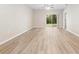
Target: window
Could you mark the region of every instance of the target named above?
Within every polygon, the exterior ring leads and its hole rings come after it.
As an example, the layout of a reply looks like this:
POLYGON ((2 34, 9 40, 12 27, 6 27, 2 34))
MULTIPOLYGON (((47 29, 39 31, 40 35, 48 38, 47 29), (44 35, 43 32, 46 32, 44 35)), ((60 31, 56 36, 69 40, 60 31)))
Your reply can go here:
POLYGON ((46 20, 46 24, 57 24, 57 17, 54 13, 54 15, 47 15, 46 20))

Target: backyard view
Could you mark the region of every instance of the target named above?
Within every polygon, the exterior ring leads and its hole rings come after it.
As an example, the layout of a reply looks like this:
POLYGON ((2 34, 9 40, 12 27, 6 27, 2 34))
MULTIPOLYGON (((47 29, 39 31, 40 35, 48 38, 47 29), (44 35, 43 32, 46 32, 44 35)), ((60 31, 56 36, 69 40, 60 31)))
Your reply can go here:
POLYGON ((52 27, 56 27, 57 23, 57 16, 55 15, 47 15, 46 20, 46 22, 47 26, 52 27))

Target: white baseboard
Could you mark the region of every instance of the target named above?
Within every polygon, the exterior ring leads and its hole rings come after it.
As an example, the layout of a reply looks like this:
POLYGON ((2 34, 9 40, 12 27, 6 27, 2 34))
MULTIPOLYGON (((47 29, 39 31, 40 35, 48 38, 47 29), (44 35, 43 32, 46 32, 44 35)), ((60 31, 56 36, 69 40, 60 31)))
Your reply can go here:
POLYGON ((32 29, 33 28, 31 28, 27 30, 14 36, 10 38, 5 40, 6 41, 1 42, 0 45, 1 45, 9 41, 9 40, 13 40, 12 39, 19 36, 28 31, 32 29))
POLYGON ((79 34, 76 33, 71 31, 72 30, 66 30, 69 32, 79 37, 79 34))
POLYGON ((43 26, 33 26, 33 28, 46 28, 43 26))

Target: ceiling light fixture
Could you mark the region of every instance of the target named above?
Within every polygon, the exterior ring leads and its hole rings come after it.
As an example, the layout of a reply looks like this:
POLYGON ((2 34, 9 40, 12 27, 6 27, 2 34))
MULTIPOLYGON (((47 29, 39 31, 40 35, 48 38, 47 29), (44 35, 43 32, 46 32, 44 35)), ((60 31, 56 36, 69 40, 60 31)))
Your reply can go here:
POLYGON ((50 10, 50 7, 45 7, 46 10, 50 10))
POLYGON ((50 4, 46 4, 48 5, 44 5, 46 10, 49 10, 54 8, 54 5, 50 4))

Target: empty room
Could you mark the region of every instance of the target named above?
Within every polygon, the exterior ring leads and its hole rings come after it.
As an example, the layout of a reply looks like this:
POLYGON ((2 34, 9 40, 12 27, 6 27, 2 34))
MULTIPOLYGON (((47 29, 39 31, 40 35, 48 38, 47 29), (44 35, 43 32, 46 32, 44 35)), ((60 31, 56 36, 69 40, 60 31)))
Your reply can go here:
POLYGON ((78 28, 79 24, 79 4, 0 4, 0 54, 78 54, 79 52, 79 26, 78 28))

